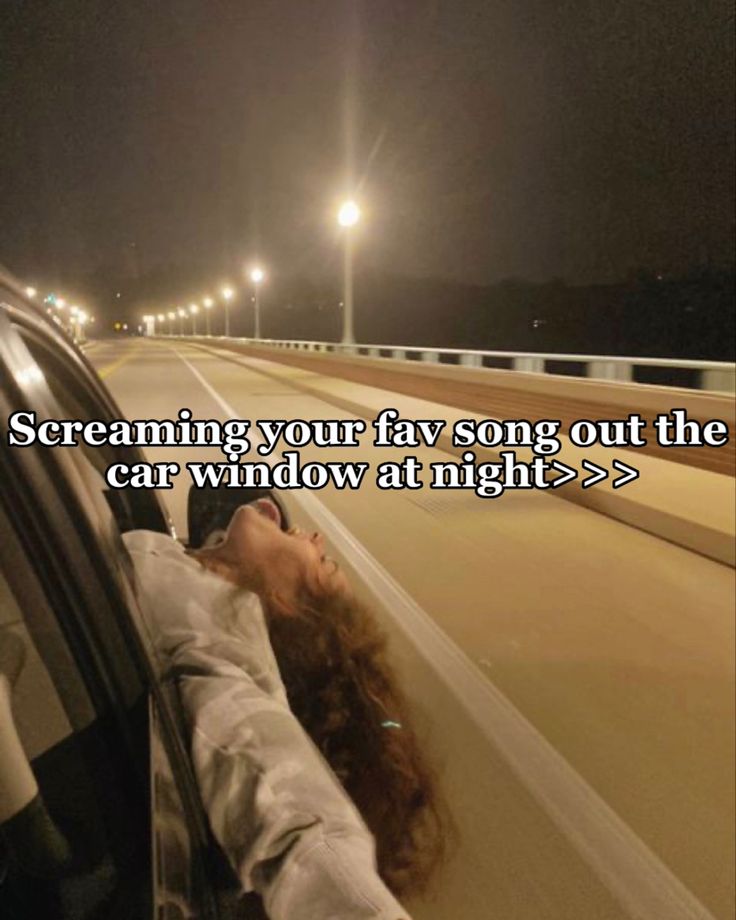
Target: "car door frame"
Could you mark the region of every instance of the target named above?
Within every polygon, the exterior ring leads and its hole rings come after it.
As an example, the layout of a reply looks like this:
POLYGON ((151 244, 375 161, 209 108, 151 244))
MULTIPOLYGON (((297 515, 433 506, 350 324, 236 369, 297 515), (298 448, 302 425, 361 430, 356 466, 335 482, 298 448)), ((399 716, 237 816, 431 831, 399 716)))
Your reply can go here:
MULTIPOLYGON (((134 594, 129 564, 111 508, 101 501, 91 510, 79 496, 90 498, 81 461, 70 448, 58 450, 34 446, 10 448, 7 436, 7 418, 19 408, 36 412, 39 418, 58 418, 60 411, 39 366, 21 337, 20 329, 29 330, 67 359, 110 418, 120 418, 119 412, 86 361, 40 311, 29 310, 16 293, 0 287, 0 483, 0 500, 50 603, 84 681, 95 710, 113 715, 128 762, 137 782, 153 789, 155 810, 155 785, 149 763, 144 771, 127 716, 128 708, 145 693, 155 707, 157 738, 170 763, 181 800, 191 845, 192 871, 196 878, 197 915, 208 919, 217 917, 216 898, 206 874, 211 841, 188 756, 184 729, 167 690, 161 685, 155 660, 139 625, 143 621, 134 594)), ((143 458, 137 448, 121 449, 131 463, 143 458)), ((152 851, 152 885, 162 884, 152 851)))

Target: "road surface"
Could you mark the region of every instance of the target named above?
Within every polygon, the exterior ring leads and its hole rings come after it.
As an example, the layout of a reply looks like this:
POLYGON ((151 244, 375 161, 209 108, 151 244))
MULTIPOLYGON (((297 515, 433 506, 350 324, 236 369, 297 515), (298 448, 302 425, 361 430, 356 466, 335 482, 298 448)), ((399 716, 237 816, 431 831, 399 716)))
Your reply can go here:
MULTIPOLYGON (((293 513, 323 524, 346 568, 370 582, 365 591, 394 611, 384 615, 398 665, 443 784, 458 831, 453 853, 431 898, 410 906, 418 920, 456 917, 465 920, 618 920, 637 915, 658 920, 733 916, 733 726, 734 570, 544 492, 507 492, 500 501, 484 501, 465 491, 381 491, 369 476, 358 491, 330 489, 286 495, 293 513)), ((119 338, 92 344, 87 352, 128 418, 174 418, 185 405, 195 418, 348 419, 350 414, 294 389, 274 366, 246 357, 224 358, 181 343, 119 338)), ((423 463, 451 459, 438 450, 375 448, 367 442, 352 449, 303 448, 301 460, 361 460, 376 465, 412 453, 423 463)), ((151 460, 225 460, 218 448, 147 448, 151 460)), ((183 537, 188 478, 185 472, 165 497, 183 537)))

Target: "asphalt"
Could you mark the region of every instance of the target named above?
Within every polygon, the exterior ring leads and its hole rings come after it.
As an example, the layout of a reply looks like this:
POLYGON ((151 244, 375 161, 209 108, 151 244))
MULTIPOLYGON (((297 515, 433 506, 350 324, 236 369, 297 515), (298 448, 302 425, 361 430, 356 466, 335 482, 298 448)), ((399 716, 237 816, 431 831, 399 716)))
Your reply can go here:
MULTIPOLYGON (((544 492, 507 492, 501 500, 485 501, 466 491, 382 491, 369 476, 358 491, 325 488, 316 493, 286 493, 293 514, 323 522, 334 552, 380 609, 425 742, 438 769, 457 828, 453 853, 431 897, 409 906, 418 920, 508 918, 512 920, 606 920, 637 915, 658 920, 733 915, 734 731, 734 571, 728 566, 544 492)), ((173 418, 184 405, 198 418, 349 419, 354 415, 296 388, 278 366, 243 357, 233 361, 182 343, 120 338, 91 344, 88 354, 128 418, 173 418)), ((452 459, 440 450, 376 448, 367 443, 357 448, 303 448, 301 461, 360 460, 376 465, 412 453, 422 464, 452 459)), ((224 460, 218 448, 149 448, 151 460, 224 460)), ((185 536, 186 473, 165 496, 181 536, 185 536)))

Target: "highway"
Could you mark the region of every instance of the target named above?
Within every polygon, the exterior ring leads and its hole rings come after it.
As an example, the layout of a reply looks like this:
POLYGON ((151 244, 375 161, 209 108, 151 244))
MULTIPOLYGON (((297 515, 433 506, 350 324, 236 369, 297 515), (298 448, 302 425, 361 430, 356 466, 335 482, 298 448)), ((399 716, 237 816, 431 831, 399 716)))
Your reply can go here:
MULTIPOLYGON (((453 852, 430 898, 408 905, 418 920, 589 920, 727 918, 733 915, 734 727, 734 570, 728 566, 547 492, 516 490, 490 502, 465 491, 382 491, 368 475, 360 489, 289 493, 284 497, 294 517, 320 527, 362 594, 374 603, 392 639, 395 657, 458 828, 453 852)), ((120 338, 92 343, 86 352, 128 418, 174 418, 185 405, 196 419, 349 419, 357 416, 298 387, 299 369, 247 355, 229 355, 177 341, 120 338)), ((302 461, 349 460, 377 464, 413 453, 423 465, 451 458, 440 449, 398 450, 372 447, 367 437, 359 448, 303 448, 302 461)), ((224 461, 219 448, 147 448, 152 461, 224 461)), ((180 537, 186 536, 186 472, 165 496, 180 537)), ((402 396, 386 394, 386 404, 401 407, 402 396)), ((342 383, 343 406, 354 383, 342 383)))

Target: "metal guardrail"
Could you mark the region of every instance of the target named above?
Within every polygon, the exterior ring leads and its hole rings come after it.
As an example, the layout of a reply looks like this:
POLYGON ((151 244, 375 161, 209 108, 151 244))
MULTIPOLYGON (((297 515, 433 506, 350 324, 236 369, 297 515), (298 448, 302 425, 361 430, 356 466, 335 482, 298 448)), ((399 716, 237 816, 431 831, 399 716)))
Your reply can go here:
POLYGON ((454 364, 475 368, 501 367, 519 372, 540 374, 549 373, 548 363, 569 363, 573 372, 575 365, 584 365, 584 374, 570 374, 596 380, 635 383, 634 369, 638 367, 664 368, 695 371, 695 384, 688 388, 715 392, 736 393, 736 363, 716 361, 551 353, 474 350, 450 348, 415 347, 384 344, 349 344, 304 340, 284 340, 237 338, 238 342, 290 350, 360 356, 393 360, 418 360, 422 362, 454 364))

